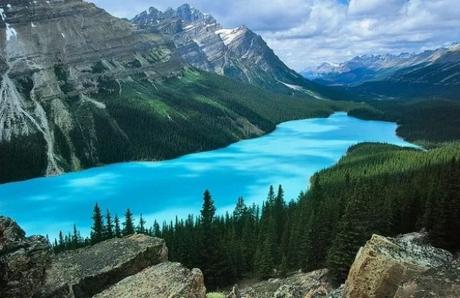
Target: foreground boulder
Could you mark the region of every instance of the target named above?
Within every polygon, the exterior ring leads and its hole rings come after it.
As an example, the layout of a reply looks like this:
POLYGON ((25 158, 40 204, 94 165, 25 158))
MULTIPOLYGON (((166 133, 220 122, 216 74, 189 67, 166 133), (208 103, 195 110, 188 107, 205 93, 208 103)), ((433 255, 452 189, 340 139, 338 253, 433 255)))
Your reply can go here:
POLYGON ((167 260, 167 249, 164 240, 147 236, 140 234, 136 234, 129 237, 109 240, 102 242, 90 247, 64 253, 57 255, 52 261, 50 268, 47 270, 45 283, 40 295, 46 297, 89 297, 100 292, 109 286, 114 284, 128 276, 133 275, 146 268, 167 260))
POLYGON ((15 297, 17 298, 33 296, 42 283, 45 275, 45 271, 50 262, 52 253, 47 241, 44 237, 37 236, 29 237, 25 237, 25 233, 14 221, 9 218, 0 216, 0 297, 15 297))
POLYGON ((332 289, 326 280, 327 271, 326 269, 322 269, 307 273, 297 273, 285 278, 278 278, 260 282, 249 287, 239 290, 233 289, 231 294, 227 297, 238 298, 302 298, 325 297, 328 292, 332 290, 332 289))
POLYGON ((201 271, 197 269, 190 270, 185 268, 180 264, 167 262, 167 249, 164 240, 140 234, 132 235, 128 237, 107 240, 92 246, 55 255, 46 238, 38 236, 25 237, 25 232, 10 218, 0 216, 0 298, 28 298, 51 297, 55 298, 92 297, 96 295, 100 297, 168 297, 201 298, 205 297, 206 291, 201 271))
POLYGON ((206 295, 206 289, 204 285, 203 273, 198 269, 189 270, 178 263, 164 262, 146 269, 132 276, 127 277, 115 285, 93 297, 98 298, 125 297, 137 298, 138 297, 173 297, 204 298, 206 295))
MULTIPOLYGON (((432 285, 436 284, 436 280, 442 279, 443 277, 436 277, 432 274, 443 268, 452 268, 451 263, 453 260, 453 255, 444 250, 433 247, 427 244, 425 235, 421 233, 412 233, 396 238, 388 238, 374 234, 371 239, 360 249, 352 266, 345 284, 343 296, 355 298, 368 297, 460 297, 460 290, 453 296, 434 292, 429 296, 412 295, 407 293, 414 293, 427 287, 426 283, 429 279, 432 285)), ((451 281, 445 280, 447 284, 452 285, 451 281)), ((452 279, 458 280, 458 275, 452 279)))

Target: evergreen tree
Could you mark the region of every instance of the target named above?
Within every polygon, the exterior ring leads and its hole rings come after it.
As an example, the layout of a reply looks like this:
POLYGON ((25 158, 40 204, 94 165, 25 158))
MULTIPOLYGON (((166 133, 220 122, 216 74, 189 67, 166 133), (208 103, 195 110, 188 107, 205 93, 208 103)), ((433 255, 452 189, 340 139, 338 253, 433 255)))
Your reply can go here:
POLYGON ((94 244, 99 242, 103 240, 103 235, 104 231, 103 226, 103 220, 102 216, 101 211, 97 203, 96 202, 95 208, 94 206, 92 218, 93 222, 91 229, 91 243, 94 244))
POLYGON ((73 249, 77 249, 80 245, 80 238, 79 231, 78 233, 75 223, 73 226, 73 231, 71 243, 71 248, 73 249))
POLYGON ((328 267, 335 282, 339 284, 345 280, 348 274, 348 270, 354 259, 357 251, 362 244, 368 239, 371 233, 369 229, 370 224, 368 220, 369 214, 367 210, 370 201, 366 196, 368 190, 363 190, 359 188, 355 190, 355 192, 350 200, 339 226, 338 232, 328 255, 328 267))
POLYGON ((215 222, 215 215, 216 209, 212 198, 210 192, 206 190, 203 197, 203 203, 201 211, 200 224, 200 256, 203 272, 206 280, 206 284, 211 288, 214 288, 219 285, 221 280, 225 278, 222 273, 223 266, 219 265, 226 259, 223 256, 223 252, 220 248, 220 243, 218 242, 217 229, 215 222))
POLYGON ((115 228, 114 233, 115 231, 115 237, 120 238, 122 236, 122 232, 120 226, 120 221, 118 215, 116 215, 114 221, 115 225, 114 230, 115 228))
POLYGON ((123 231, 123 235, 129 235, 134 234, 134 225, 131 211, 129 210, 131 209, 127 209, 125 215, 125 220, 123 224, 124 228, 123 231))
POLYGON ((274 266, 274 262, 272 252, 272 241, 269 236, 268 238, 267 236, 262 244, 261 248, 258 251, 258 255, 256 259, 256 263, 255 265, 256 271, 259 277, 265 279, 270 277, 273 273, 274 266))
POLYGON ((143 217, 141 213, 140 215, 139 222, 137 229, 138 234, 139 233, 143 233, 143 234, 147 232, 145 226, 146 222, 143 217))
POLYGON ((216 210, 215 205, 214 207, 214 202, 209 191, 207 189, 204 193, 203 204, 201 211, 201 224, 205 233, 210 234, 212 229, 212 223, 213 223, 216 210))
POLYGON ((155 219, 153 226, 153 231, 152 236, 159 237, 161 236, 161 231, 160 226, 156 220, 155 219))
POLYGON ((112 221, 112 218, 109 210, 107 208, 106 213, 106 217, 105 215, 106 220, 105 233, 106 234, 105 237, 106 239, 110 239, 114 237, 114 225, 112 221))

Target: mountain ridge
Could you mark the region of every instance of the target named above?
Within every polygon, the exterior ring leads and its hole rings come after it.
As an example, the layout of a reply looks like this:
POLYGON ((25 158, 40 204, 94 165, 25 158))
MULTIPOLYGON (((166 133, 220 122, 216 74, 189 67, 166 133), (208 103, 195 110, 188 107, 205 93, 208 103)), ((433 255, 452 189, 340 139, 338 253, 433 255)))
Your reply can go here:
POLYGON ((244 25, 229 29, 224 28, 215 18, 196 9, 187 4, 183 4, 175 10, 170 8, 163 12, 153 7, 130 20, 140 28, 155 32, 160 32, 172 40, 181 54, 182 58, 190 64, 204 71, 209 71, 274 91, 286 93, 302 93, 301 89, 314 90, 316 85, 310 82, 284 64, 266 43, 261 36, 255 33, 244 25), (298 86, 294 88, 288 86, 298 86))
POLYGON ((452 45, 431 50, 427 50, 419 53, 410 53, 406 52, 398 54, 381 54, 377 55, 371 54, 367 54, 355 57, 347 61, 336 64, 325 62, 316 67, 310 68, 303 72, 304 76, 326 85, 335 85, 356 86, 370 81, 387 80, 396 80, 398 73, 405 72, 405 69, 436 64, 443 64, 447 62, 458 62, 459 58, 456 55, 460 49, 460 43, 453 43, 452 45))

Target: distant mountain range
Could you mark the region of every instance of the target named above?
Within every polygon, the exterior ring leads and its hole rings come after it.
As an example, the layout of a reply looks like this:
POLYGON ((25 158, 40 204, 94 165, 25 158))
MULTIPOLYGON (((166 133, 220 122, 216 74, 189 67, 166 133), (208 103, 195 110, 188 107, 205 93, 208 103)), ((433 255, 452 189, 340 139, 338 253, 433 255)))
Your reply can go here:
POLYGON ((169 9, 162 12, 153 7, 133 18, 132 22, 142 29, 146 29, 151 32, 159 32, 174 42, 181 57, 189 64, 202 70, 212 72, 245 82, 274 91, 289 93, 302 91, 302 89, 313 89, 315 85, 306 80, 300 75, 285 65, 268 46, 262 38, 244 25, 231 29, 224 29, 211 15, 203 13, 187 4, 185 4, 175 9, 169 9))
POLYGON ((359 56, 340 64, 325 63, 315 68, 304 72, 304 76, 321 84, 331 86, 344 86, 349 91, 370 96, 397 98, 406 97, 427 98, 451 98, 458 99, 460 88, 460 44, 456 43, 449 47, 426 51, 416 54, 405 53, 398 55, 369 55, 359 56))

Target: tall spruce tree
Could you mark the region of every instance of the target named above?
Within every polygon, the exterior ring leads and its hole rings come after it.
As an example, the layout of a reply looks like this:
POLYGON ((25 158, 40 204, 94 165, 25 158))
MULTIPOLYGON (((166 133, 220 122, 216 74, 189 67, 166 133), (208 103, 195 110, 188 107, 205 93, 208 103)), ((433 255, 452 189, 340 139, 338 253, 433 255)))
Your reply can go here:
POLYGON ((216 209, 210 193, 207 189, 203 196, 203 203, 201 211, 200 224, 200 256, 203 272, 205 277, 206 285, 212 289, 218 286, 224 277, 221 272, 226 268, 221 264, 224 261, 223 252, 220 248, 219 238, 217 234, 217 228, 215 224, 215 215, 216 209))
POLYGON ((96 204, 93 210, 92 220, 93 222, 91 230, 91 243, 94 244, 99 242, 103 240, 104 229, 102 213, 97 203, 96 204))
POLYGON ((77 229, 75 223, 73 226, 73 230, 71 247, 72 249, 76 249, 79 248, 80 244, 80 235, 77 229))
POLYGON ((137 232, 139 233, 143 233, 143 234, 147 232, 147 231, 145 227, 146 222, 142 215, 143 214, 140 214, 139 223, 137 228, 137 232))
POLYGON ((109 210, 107 208, 106 212, 106 216, 105 217, 106 221, 105 232, 105 237, 106 239, 110 239, 114 237, 114 224, 113 224, 111 215, 109 210))
POLYGON ((122 233, 120 225, 120 221, 118 215, 116 215, 114 221, 114 229, 115 237, 117 237, 118 238, 122 236, 122 233))
POLYGON ((131 209, 127 209, 125 213, 125 220, 123 224, 124 228, 123 231, 123 235, 129 235, 134 234, 135 230, 134 229, 133 216, 131 211, 129 210, 131 209))

